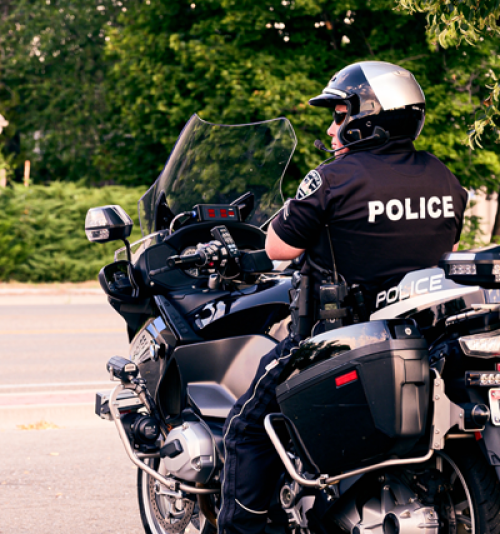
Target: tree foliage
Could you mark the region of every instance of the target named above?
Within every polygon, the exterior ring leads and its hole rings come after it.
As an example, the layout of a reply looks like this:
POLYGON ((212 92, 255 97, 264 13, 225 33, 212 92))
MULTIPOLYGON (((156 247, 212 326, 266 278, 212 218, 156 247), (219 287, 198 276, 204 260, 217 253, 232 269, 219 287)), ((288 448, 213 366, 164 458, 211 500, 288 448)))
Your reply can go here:
POLYGON ((466 187, 484 186, 496 191, 500 162, 490 138, 485 139, 485 151, 472 153, 463 143, 472 116, 481 106, 484 75, 479 74, 497 66, 498 60, 494 50, 481 42, 464 52, 458 49, 437 47, 426 38, 426 18, 420 13, 409 14, 394 10, 395 3, 383 0, 334 2, 317 0, 270 1, 207 0, 203 2, 151 0, 145 4, 136 4, 121 16, 122 27, 111 31, 107 47, 115 65, 109 79, 114 91, 115 118, 113 136, 105 153, 114 153, 112 174, 137 183, 158 173, 166 155, 187 118, 195 111, 208 121, 232 123, 261 120, 280 115, 288 117, 297 131, 299 145, 288 176, 291 181, 298 179, 324 159, 313 147, 314 138, 323 138, 331 116, 327 111, 310 108, 306 101, 320 92, 334 72, 356 60, 381 60, 400 64, 415 73, 427 96, 427 123, 417 147, 430 150, 447 163, 466 187))
POLYGON ((11 122, 2 139, 11 158, 15 155, 18 166, 27 158, 31 161, 32 173, 35 182, 48 182, 52 180, 99 182, 107 179, 94 164, 93 159, 107 131, 108 111, 104 92, 106 76, 109 64, 104 54, 106 32, 116 24, 116 19, 125 7, 120 0, 17 0, 13 2, 0 0, 0 112, 11 122))
MULTIPOLYGON (((58 180, 149 186, 158 175, 184 124, 195 111, 204 119, 216 123, 242 123, 284 116, 290 119, 300 141, 288 175, 288 194, 292 193, 297 181, 324 158, 312 145, 317 137, 326 142, 326 130, 331 118, 328 111, 307 106, 308 99, 320 93, 334 72, 355 61, 380 60, 400 64, 413 72, 427 96, 427 122, 417 146, 435 153, 456 173, 465 187, 485 187, 490 191, 497 190, 500 161, 495 148, 495 131, 475 129, 485 149, 478 152, 463 144, 470 124, 484 112, 483 101, 491 102, 487 115, 496 109, 495 95, 488 101, 489 90, 484 87, 494 81, 500 54, 496 41, 487 40, 489 33, 498 31, 490 20, 482 26, 488 15, 483 8, 473 11, 470 0, 447 2, 411 0, 303 0, 149 0, 137 1, 101 0, 0 0, 0 113, 11 122, 0 138, 5 154, 19 162, 30 158, 35 182, 43 183, 58 180), (450 47, 454 33, 474 43, 463 48, 450 47), (466 23, 453 21, 454 8, 473 19, 466 23), (429 38, 426 33, 427 23, 440 28, 429 38)), ((483 2, 493 14, 492 2, 483 2)))
MULTIPOLYGON (((482 47, 484 42, 489 48, 493 58, 498 60, 498 37, 500 37, 500 27, 498 23, 500 16, 500 3, 496 0, 398 0, 401 8, 407 10, 411 13, 427 13, 428 31, 432 42, 446 48, 463 44, 482 47)), ((496 72, 498 72, 498 61, 493 60, 490 64, 476 64, 476 71, 478 75, 489 79, 485 85, 488 92, 483 99, 483 107, 477 111, 469 135, 471 148, 475 144, 481 147, 481 139, 486 129, 491 130, 499 140, 500 132, 498 128, 500 117, 500 108, 499 104, 500 86, 496 72)))

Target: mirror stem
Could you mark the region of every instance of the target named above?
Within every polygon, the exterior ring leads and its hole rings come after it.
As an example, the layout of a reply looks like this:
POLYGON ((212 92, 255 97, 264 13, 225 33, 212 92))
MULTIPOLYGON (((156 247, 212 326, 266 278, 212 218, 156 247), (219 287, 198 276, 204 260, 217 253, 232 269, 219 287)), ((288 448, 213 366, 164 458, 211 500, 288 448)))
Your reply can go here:
POLYGON ((127 239, 123 239, 124 244, 125 244, 127 259, 128 263, 131 264, 131 250, 130 243, 127 239))
POLYGON ((131 249, 130 242, 126 239, 122 239, 125 245, 128 264, 128 274, 129 278, 132 288, 132 297, 139 297, 139 288, 136 283, 133 275, 132 268, 132 264, 131 249))

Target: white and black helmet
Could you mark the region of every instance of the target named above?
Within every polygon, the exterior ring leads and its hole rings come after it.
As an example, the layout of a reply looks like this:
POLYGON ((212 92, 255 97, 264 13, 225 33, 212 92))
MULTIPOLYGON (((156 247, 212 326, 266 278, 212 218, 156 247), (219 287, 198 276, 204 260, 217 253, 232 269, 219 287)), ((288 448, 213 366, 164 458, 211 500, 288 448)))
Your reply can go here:
POLYGON ((375 61, 358 62, 345 68, 334 75, 322 94, 309 100, 310 105, 331 108, 341 104, 347 105, 347 115, 337 135, 341 142, 345 145, 382 134, 386 139, 410 138, 414 140, 418 137, 423 127, 425 118, 425 96, 420 86, 411 72, 391 63, 375 61))

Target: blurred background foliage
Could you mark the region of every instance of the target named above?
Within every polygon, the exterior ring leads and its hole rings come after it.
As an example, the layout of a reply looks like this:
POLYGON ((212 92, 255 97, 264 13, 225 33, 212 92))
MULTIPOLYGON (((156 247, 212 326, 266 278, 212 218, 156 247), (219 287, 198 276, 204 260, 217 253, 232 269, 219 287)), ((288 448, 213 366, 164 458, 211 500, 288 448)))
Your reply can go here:
MULTIPOLYGON (((500 34, 499 18, 500 10, 500 3, 496 0, 399 0, 399 7, 411 14, 418 13, 425 13, 428 26, 427 31, 432 42, 445 48, 456 47, 464 43, 474 46, 486 42, 498 41, 500 34)), ((498 78, 492 68, 485 75, 490 78, 489 83, 486 87, 490 92, 483 102, 484 106, 475 114, 474 121, 468 133, 470 146, 481 146, 481 138, 485 130, 495 133, 497 140, 500 140, 500 133, 496 127, 500 118, 500 108, 498 104, 498 97, 500 93, 498 78)))
MULTIPOLYGON (((351 63, 364 60, 381 60, 400 64, 414 73, 427 97, 427 121, 416 148, 430 150, 447 164, 465 187, 495 192, 499 189, 500 161, 497 148, 496 101, 495 85, 500 59, 499 41, 491 19, 499 16, 498 2, 485 1, 481 10, 474 10, 471 0, 143 0, 0 0, 0 113, 10 122, 0 135, 0 148, 11 183, 22 182, 22 163, 29 158, 33 184, 41 185, 77 183, 92 188, 113 184, 145 191, 159 174, 184 124, 194 112, 213 123, 243 123, 284 116, 290 119, 298 137, 298 146, 285 180, 286 195, 293 195, 299 180, 325 158, 312 144, 318 138, 326 142, 326 130, 332 117, 327 110, 308 107, 307 99, 320 93, 334 72, 351 63), (456 21, 466 3, 469 27, 456 21), (472 140, 479 132, 482 149, 473 149, 468 136, 471 131, 472 140)), ((0 192, 0 202, 5 203, 12 192, 0 192)), ((111 199, 109 203, 122 203, 121 197, 111 199)))
POLYGON ((85 215, 90 207, 119 203, 134 219, 134 227, 131 239, 135 240, 141 237, 135 208, 138 196, 142 193, 142 188, 128 188, 117 186, 102 188, 90 188, 72 183, 54 182, 47 186, 37 185, 27 188, 18 184, 4 190, 0 196, 0 280, 10 280, 40 282, 53 281, 69 281, 73 282, 94 279, 102 266, 112 261, 114 251, 124 245, 120 241, 102 245, 90 243, 86 238, 84 228, 85 215))

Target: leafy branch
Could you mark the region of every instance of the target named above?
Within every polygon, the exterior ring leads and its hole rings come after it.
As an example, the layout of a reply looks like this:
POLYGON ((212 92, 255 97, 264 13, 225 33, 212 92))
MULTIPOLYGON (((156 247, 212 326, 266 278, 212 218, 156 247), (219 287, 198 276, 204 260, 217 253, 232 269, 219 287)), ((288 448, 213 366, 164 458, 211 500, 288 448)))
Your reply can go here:
MULTIPOLYGON (((500 0, 397 0, 397 10, 407 10, 410 14, 419 13, 425 13, 427 18, 427 32, 433 45, 439 45, 443 48, 454 46, 458 47, 465 43, 474 47, 485 41, 490 41, 500 36, 500 27, 497 23, 500 17, 500 0)), ((489 92, 488 96, 483 102, 483 108, 478 111, 468 132, 469 140, 469 145, 472 149, 476 145, 482 148, 481 138, 487 129, 493 131, 498 141, 500 141, 500 131, 497 127, 497 122, 500 117, 500 108, 498 102, 500 91, 498 79, 491 69, 489 74, 495 83, 485 86, 489 92)))

